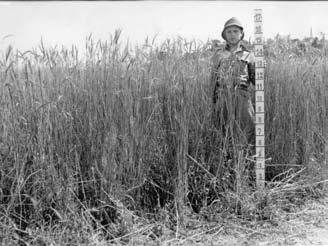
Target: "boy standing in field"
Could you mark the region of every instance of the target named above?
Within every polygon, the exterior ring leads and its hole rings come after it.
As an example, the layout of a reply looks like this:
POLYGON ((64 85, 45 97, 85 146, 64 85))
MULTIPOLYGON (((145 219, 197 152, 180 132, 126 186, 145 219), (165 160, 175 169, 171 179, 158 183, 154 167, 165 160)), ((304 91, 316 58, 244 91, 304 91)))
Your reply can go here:
POLYGON ((213 114, 214 125, 220 129, 224 139, 229 132, 229 135, 238 136, 236 143, 244 145, 254 144, 255 140, 254 111, 253 105, 251 101, 250 84, 255 85, 255 58, 254 54, 241 44, 244 36, 243 27, 239 20, 233 17, 227 21, 221 34, 226 43, 224 48, 215 52, 212 58, 211 85, 213 92, 212 98, 214 107, 213 114))

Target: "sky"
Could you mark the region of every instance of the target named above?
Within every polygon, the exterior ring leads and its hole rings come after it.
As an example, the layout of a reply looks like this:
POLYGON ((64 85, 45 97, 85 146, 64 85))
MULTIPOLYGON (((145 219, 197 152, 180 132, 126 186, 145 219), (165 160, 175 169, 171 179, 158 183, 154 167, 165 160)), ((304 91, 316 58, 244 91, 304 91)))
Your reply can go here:
POLYGON ((253 38, 254 29, 253 16, 255 8, 261 8, 263 12, 263 29, 265 38, 273 37, 278 33, 282 35, 290 34, 292 38, 302 38, 310 35, 311 27, 315 36, 320 36, 320 32, 328 33, 328 2, 322 1, 293 1, 289 2, 279 1, 136 1, 111 2, 107 1, 70 1, 56 2, 52 1, 44 2, 38 1, 34 2, 0 2, 0 50, 5 49, 9 44, 23 52, 39 45, 41 37, 46 47, 58 45, 69 47, 73 44, 83 49, 86 37, 92 33, 95 40, 107 40, 119 27, 122 31, 122 40, 127 40, 131 43, 143 43, 147 36, 151 38, 157 35, 156 41, 160 42, 168 38, 172 38, 178 35, 187 39, 194 39, 204 41, 211 39, 217 39, 222 40, 220 35, 225 21, 234 16, 242 22, 245 28, 245 39, 253 38))

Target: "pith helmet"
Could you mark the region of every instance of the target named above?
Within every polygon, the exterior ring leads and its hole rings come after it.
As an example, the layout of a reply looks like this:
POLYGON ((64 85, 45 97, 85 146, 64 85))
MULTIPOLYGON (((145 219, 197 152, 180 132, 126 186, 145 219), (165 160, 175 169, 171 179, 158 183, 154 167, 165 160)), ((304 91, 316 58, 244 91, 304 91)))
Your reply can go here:
POLYGON ((222 38, 225 40, 226 40, 225 36, 225 32, 226 28, 227 28, 231 26, 236 26, 240 28, 242 32, 242 36, 241 39, 245 38, 244 37, 243 27, 241 23, 237 18, 233 17, 227 21, 224 26, 224 28, 221 34, 222 38))

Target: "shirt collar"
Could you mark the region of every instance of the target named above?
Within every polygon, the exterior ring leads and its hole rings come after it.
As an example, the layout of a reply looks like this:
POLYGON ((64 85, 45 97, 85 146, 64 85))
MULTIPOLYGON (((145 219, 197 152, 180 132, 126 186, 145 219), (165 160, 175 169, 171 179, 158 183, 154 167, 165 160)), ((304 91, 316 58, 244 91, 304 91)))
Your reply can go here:
MULTIPOLYGON (((240 44, 238 48, 231 53, 235 54, 239 52, 241 52, 245 50, 244 46, 241 44, 240 44)), ((229 49, 229 45, 227 44, 226 43, 225 49, 230 52, 231 52, 229 49)))

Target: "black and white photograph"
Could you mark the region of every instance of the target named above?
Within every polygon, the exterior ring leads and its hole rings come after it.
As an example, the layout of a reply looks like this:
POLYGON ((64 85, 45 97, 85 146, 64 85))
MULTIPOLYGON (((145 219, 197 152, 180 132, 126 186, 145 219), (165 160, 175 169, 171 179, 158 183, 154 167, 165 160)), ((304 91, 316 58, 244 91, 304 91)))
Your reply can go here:
POLYGON ((301 246, 328 245, 328 1, 152 1, 0 1, 0 246, 103 246, 107 245, 130 246, 301 246))

